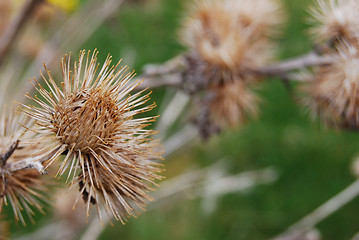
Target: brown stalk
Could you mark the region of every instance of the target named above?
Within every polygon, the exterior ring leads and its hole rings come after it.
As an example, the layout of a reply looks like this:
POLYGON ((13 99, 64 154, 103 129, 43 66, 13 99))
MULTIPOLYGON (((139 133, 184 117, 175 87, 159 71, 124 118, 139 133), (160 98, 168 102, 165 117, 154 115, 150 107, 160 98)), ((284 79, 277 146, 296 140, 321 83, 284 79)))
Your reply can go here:
POLYGON ((351 201, 359 195, 359 178, 343 190, 310 213, 291 226, 283 233, 279 235, 271 240, 291 240, 302 239, 298 237, 300 237, 305 233, 312 229, 319 223, 351 201))
POLYGON ((43 0, 28 0, 24 5, 20 12, 15 18, 9 25, 6 29, 2 36, 0 40, 0 65, 2 64, 4 60, 12 45, 15 41, 22 28, 24 27, 27 21, 31 16, 37 6, 43 2, 43 0))
POLYGON ((274 64, 264 67, 260 69, 252 70, 256 73, 260 75, 267 76, 283 76, 283 74, 287 74, 288 72, 314 66, 330 64, 334 62, 333 58, 329 56, 324 56, 316 54, 318 53, 313 52, 309 52, 309 53, 287 60, 274 64))
MULTIPOLYGON (((185 63, 186 58, 181 55, 163 64, 152 64, 145 66, 143 74, 139 78, 144 78, 144 83, 140 85, 138 89, 149 88, 169 87, 182 88, 186 88, 184 79, 183 78, 183 73, 188 70, 190 65, 185 63)), ((309 52, 309 53, 290 59, 260 68, 251 70, 255 74, 266 77, 278 77, 281 79, 296 81, 303 81, 303 79, 299 79, 294 75, 291 74, 291 72, 305 68, 330 64, 334 62, 334 58, 330 56, 324 56, 320 55, 315 52, 309 52)))
POLYGON ((6 162, 9 158, 14 152, 18 146, 19 142, 19 140, 18 140, 14 142, 10 147, 6 153, 2 154, 0 154, 0 166, 3 167, 6 163, 6 162))

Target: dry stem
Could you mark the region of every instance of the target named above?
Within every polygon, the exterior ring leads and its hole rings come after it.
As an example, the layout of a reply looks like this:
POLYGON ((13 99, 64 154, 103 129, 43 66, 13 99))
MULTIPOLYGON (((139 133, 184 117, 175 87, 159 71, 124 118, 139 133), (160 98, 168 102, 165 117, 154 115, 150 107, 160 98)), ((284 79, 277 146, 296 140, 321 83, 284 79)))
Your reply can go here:
MULTIPOLYGON (((186 82, 183 78, 183 74, 189 66, 186 62, 185 54, 176 57, 163 64, 150 64, 145 66, 143 73, 138 79, 144 78, 144 83, 137 89, 165 87, 173 87, 187 89, 184 85, 186 82)), ((304 69, 303 68, 329 64, 333 63, 335 59, 330 56, 322 56, 315 52, 309 52, 309 53, 290 59, 263 67, 259 69, 250 70, 255 74, 266 77, 278 77, 282 79, 297 81, 305 81, 305 80, 292 73, 292 71, 304 69)))
POLYGON ((267 66, 257 70, 252 70, 258 74, 265 76, 277 76, 281 77, 283 74, 287 74, 288 72, 308 67, 312 67, 314 66, 330 64, 334 62, 334 61, 333 57, 327 56, 323 56, 319 55, 315 52, 309 52, 309 53, 281 62, 267 66))
POLYGON ((12 21, 3 34, 0 41, 0 65, 1 65, 10 49, 11 46, 14 42, 20 31, 23 27, 32 14, 32 13, 36 8, 37 6, 43 2, 43 0, 28 0, 24 5, 20 12, 13 21, 12 21))
POLYGON ((288 230, 273 239, 274 240, 290 240, 299 239, 295 237, 306 232, 311 229, 321 221, 326 218, 339 209, 359 195, 359 179, 355 181, 345 189, 313 211, 313 212, 309 214, 296 223, 289 227, 288 230))
POLYGON ((54 156, 55 155, 59 155, 56 153, 63 151, 60 147, 49 153, 42 154, 42 155, 34 157, 30 156, 28 157, 23 160, 10 163, 6 163, 6 169, 10 172, 14 172, 19 170, 33 168, 37 170, 40 174, 47 174, 47 172, 42 163, 48 160, 54 156))

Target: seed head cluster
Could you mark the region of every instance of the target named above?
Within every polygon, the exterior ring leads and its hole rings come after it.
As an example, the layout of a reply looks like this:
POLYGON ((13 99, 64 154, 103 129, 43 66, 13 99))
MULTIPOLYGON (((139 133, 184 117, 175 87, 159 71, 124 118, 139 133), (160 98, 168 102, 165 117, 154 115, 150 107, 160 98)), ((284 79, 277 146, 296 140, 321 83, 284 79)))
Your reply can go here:
POLYGON ((198 1, 189 7, 189 13, 184 23, 180 34, 183 44, 189 48, 190 70, 196 76, 194 81, 199 81, 199 85, 219 94, 211 101, 218 101, 211 103, 211 113, 214 119, 221 119, 221 126, 231 125, 235 126, 243 121, 247 113, 256 115, 257 103, 256 97, 247 97, 255 95, 251 89, 252 85, 258 82, 258 76, 254 75, 255 70, 268 63, 273 57, 274 48, 270 38, 278 32, 278 27, 282 22, 283 17, 280 6, 276 0, 213 0, 209 1, 198 1), (230 93, 227 93, 233 97, 227 97, 225 91, 239 91, 245 94, 235 97, 230 93), (222 109, 234 110, 228 113, 222 109), (234 114, 240 115, 234 118, 234 114))
POLYGON ((149 94, 145 94, 141 91, 130 96, 130 92, 138 86, 140 82, 130 82, 135 74, 126 72, 127 67, 111 66, 111 56, 107 58, 102 68, 98 69, 97 58, 97 50, 91 54, 81 50, 78 61, 74 65, 74 69, 70 70, 70 57, 64 56, 62 63, 63 81, 60 88, 56 83, 48 70, 48 79, 44 78, 48 91, 39 84, 37 88, 44 100, 37 98, 29 97, 41 107, 32 107, 24 105, 24 112, 35 120, 42 137, 52 146, 49 151, 59 150, 50 161, 50 165, 56 158, 58 154, 64 155, 57 173, 61 176, 67 171, 67 179, 78 184, 81 198, 87 203, 87 215, 91 204, 97 204, 98 211, 101 217, 100 206, 104 205, 108 214, 123 222, 130 216, 135 216, 138 209, 143 209, 147 201, 151 199, 147 193, 155 184, 155 180, 161 178, 158 174, 161 170, 158 162, 161 158, 161 147, 158 141, 153 140, 154 131, 145 129, 151 122, 155 121, 155 117, 133 118, 137 114, 147 112, 154 108, 154 104, 143 106, 149 99, 149 94))

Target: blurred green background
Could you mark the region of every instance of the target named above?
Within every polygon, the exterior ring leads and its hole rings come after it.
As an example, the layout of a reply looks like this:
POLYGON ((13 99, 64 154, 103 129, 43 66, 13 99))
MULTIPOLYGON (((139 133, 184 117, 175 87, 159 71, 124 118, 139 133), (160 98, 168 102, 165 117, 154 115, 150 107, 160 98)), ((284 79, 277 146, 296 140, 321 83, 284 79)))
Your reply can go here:
MULTIPOLYGON (((106 228, 100 239, 122 239, 131 240, 154 239, 158 240, 177 239, 234 239, 267 239, 280 233, 351 183, 355 178, 350 171, 350 166, 358 151, 358 134, 354 132, 340 132, 323 128, 319 123, 310 121, 304 109, 298 105, 278 79, 270 79, 264 83, 259 93, 262 97, 261 114, 260 118, 251 122, 239 129, 227 131, 205 143, 200 143, 175 154, 164 162, 167 170, 164 174, 168 179, 193 165, 201 167, 208 166, 225 157, 233 174, 272 166, 279 170, 279 179, 271 184, 258 186, 246 192, 229 194, 220 198, 215 212, 209 215, 203 213, 201 206, 201 199, 184 201, 145 212, 137 219, 132 219, 124 226, 119 223, 106 228)), ((100 49, 100 58, 104 59, 109 52, 115 60, 123 57, 139 74, 143 65, 149 63, 161 63, 184 51, 177 39, 177 34, 185 8, 185 0, 147 0, 124 5, 118 15, 109 20, 82 46, 86 49, 100 49)), ((307 35, 308 27, 308 6, 313 4, 311 0, 286 0, 284 3, 288 21, 283 30, 284 34, 278 39, 281 47, 278 54, 280 59, 285 59, 305 53, 311 49, 311 42, 307 35)), ((353 201, 325 220, 317 226, 324 239, 350 239, 359 229, 358 221, 359 199, 353 201)), ((160 105, 164 94, 164 90, 155 90, 152 98, 160 105)), ((13 226, 15 231, 20 227, 13 226)))

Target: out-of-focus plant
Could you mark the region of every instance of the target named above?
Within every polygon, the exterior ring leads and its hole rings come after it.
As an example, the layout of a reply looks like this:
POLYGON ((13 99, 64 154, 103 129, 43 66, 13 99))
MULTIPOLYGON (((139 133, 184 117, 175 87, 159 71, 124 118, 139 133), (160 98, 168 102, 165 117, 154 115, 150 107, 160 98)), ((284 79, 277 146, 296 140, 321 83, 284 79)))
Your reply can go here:
POLYGON ((198 100, 197 111, 203 111, 195 119, 203 137, 206 138, 213 134, 210 129, 217 131, 228 126, 234 127, 246 121, 248 116, 258 116, 258 103, 259 99, 252 89, 257 86, 261 76, 255 74, 255 70, 268 64, 274 57, 274 42, 269 38, 278 33, 278 27, 283 24, 283 11, 278 1, 263 1, 259 0, 251 1, 198 1, 189 6, 190 11, 184 21, 180 36, 184 45, 190 50, 186 57, 186 63, 188 67, 185 72, 183 80, 194 88, 186 89, 198 97, 201 90, 205 95, 198 100))

